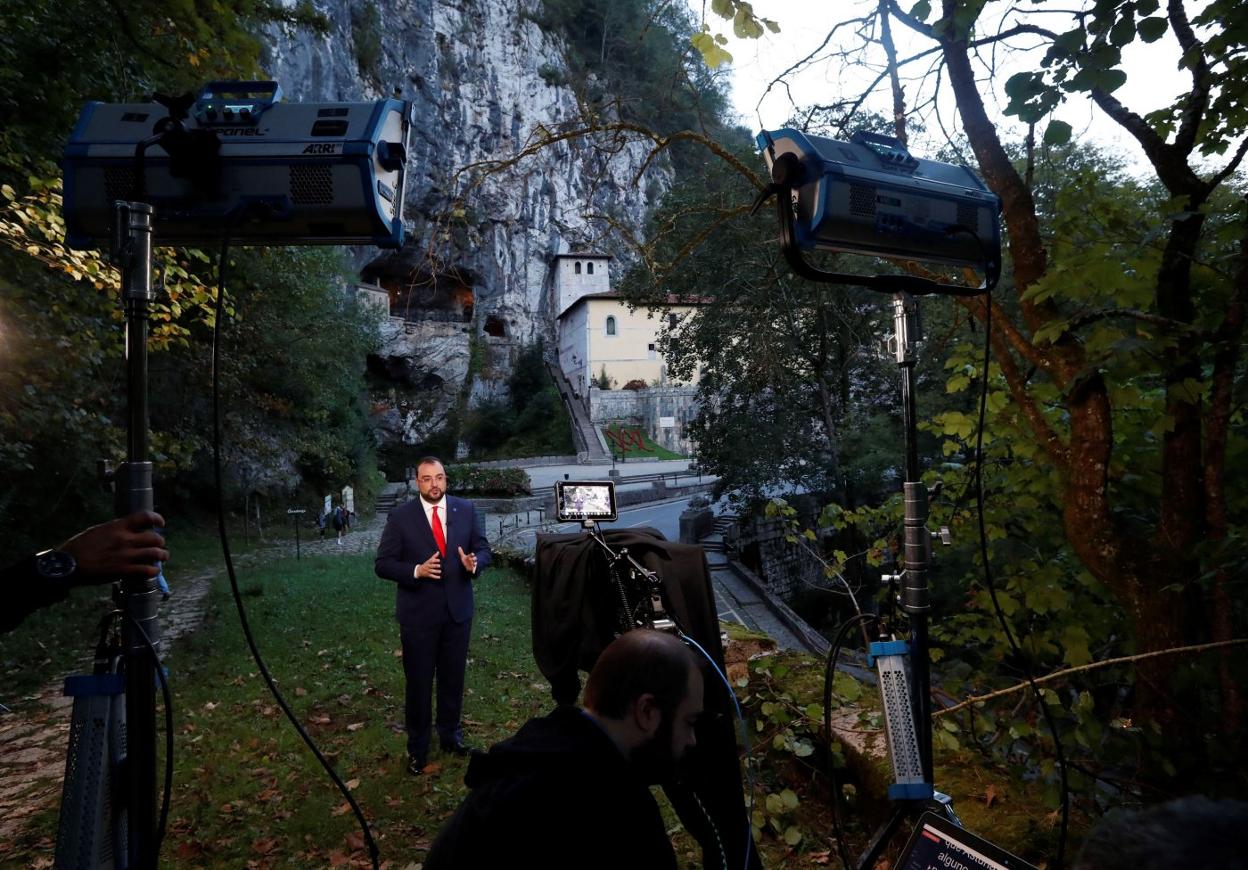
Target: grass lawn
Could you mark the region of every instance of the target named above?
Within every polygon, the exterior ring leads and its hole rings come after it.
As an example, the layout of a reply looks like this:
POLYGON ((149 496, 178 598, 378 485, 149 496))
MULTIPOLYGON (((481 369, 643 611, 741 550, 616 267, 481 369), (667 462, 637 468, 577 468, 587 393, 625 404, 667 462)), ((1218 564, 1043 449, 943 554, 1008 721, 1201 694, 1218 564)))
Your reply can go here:
POLYGON ((627 452, 622 452, 620 446, 610 433, 626 432, 631 439, 633 432, 639 427, 633 426, 610 425, 603 427, 603 432, 606 437, 607 445, 616 458, 631 459, 662 460, 682 459, 687 458, 682 454, 674 452, 658 444, 642 433, 642 445, 639 449, 634 442, 628 442, 630 446, 627 452))
MULTIPOLYGON (((385 867, 407 870, 422 861, 433 837, 463 797, 466 759, 432 755, 425 776, 406 775, 402 708, 403 682, 392 585, 373 576, 371 556, 333 553, 244 565, 240 580, 249 621, 266 662, 300 719, 352 789, 371 825, 385 867)), ((299 867, 368 866, 367 852, 352 813, 270 697, 246 647, 227 581, 215 578, 207 620, 200 630, 176 642, 167 659, 174 696, 175 783, 161 867, 299 867)), ((737 688, 750 715, 758 844, 765 867, 802 867, 835 864, 825 780, 802 741, 818 746, 810 705, 819 699, 822 663, 808 656, 784 654, 751 664, 748 683, 737 688)), ((549 688, 532 659, 528 591, 524 578, 507 567, 494 567, 479 580, 465 703, 465 737, 480 749, 510 735, 527 719, 551 709, 549 688)), ((1033 857, 1052 844, 1040 801, 1005 770, 989 770, 976 759, 940 753, 939 781, 980 831, 994 832, 1001 844, 1033 857), (989 784, 998 800, 983 803, 989 784), (961 780, 951 768, 967 767, 961 780)), ((38 815, 22 839, 0 847, 0 867, 49 867, 56 834, 57 807, 38 815)), ((700 867, 700 852, 670 811, 664 812, 682 867, 700 867)), ((865 804, 849 812, 847 831, 858 852, 874 824, 865 804)), ((185 558, 210 560, 184 542, 185 558)), ((743 832, 725 832, 734 844, 743 832)))
MULTIPOLYGON (((280 560, 243 571, 240 580, 249 621, 265 660, 288 700, 321 749, 331 759, 369 818, 382 858, 398 868, 421 859, 432 837, 460 800, 466 759, 433 755, 426 775, 416 779, 406 774, 402 711, 403 683, 392 585, 372 575, 372 555, 334 555, 280 560)), ((269 695, 247 650, 225 579, 217 578, 208 624, 176 644, 167 660, 174 697, 175 783, 161 864, 168 867, 329 866, 368 860, 354 816, 269 695)), ((481 748, 510 734, 528 718, 550 708, 549 692, 530 653, 528 592, 522 579, 507 569, 489 569, 480 581, 465 699, 465 737, 481 748)), ((55 840, 56 812, 40 816, 33 835, 6 852, 6 866, 27 866, 55 840)))

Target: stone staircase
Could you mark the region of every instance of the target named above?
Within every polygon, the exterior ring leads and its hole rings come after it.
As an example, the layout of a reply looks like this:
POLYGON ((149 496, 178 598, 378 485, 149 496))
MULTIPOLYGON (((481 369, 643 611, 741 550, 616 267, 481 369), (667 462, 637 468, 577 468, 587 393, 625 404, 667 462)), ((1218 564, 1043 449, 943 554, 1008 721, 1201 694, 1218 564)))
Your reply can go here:
POLYGON ((600 442, 596 429, 590 418, 588 407, 573 391, 571 385, 566 376, 552 361, 546 360, 547 367, 572 418, 576 448, 579 454, 583 454, 588 462, 610 461, 610 456, 600 442))
POLYGON ((378 494, 375 504, 375 512, 378 517, 387 514, 395 507, 403 502, 406 491, 406 484, 399 482, 388 482, 378 494))
POLYGON ((725 536, 728 530, 738 521, 739 517, 735 514, 721 514, 716 516, 715 522, 712 531, 698 541, 706 552, 726 553, 727 549, 725 542, 725 536))

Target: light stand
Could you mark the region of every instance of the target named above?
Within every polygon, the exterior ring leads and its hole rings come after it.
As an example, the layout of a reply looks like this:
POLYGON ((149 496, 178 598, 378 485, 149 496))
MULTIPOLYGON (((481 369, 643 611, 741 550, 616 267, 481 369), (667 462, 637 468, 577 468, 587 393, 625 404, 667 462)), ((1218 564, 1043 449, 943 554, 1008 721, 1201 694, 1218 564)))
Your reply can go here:
MULTIPOLYGON (((109 867, 151 870, 157 866, 155 711, 158 664, 154 654, 161 637, 157 615, 158 587, 152 578, 123 578, 113 589, 122 622, 120 649, 102 649, 104 663, 93 676, 70 677, 65 692, 75 697, 55 861, 56 868, 109 867)), ((111 476, 115 487, 115 512, 118 517, 153 508, 152 463, 148 460, 147 343, 151 301, 152 207, 144 203, 116 201, 112 261, 121 268, 127 374, 128 432, 127 459, 111 476)))
POLYGON ((948 797, 934 790, 934 778, 931 723, 929 625, 930 600, 928 578, 930 570, 932 534, 927 527, 929 507, 927 486, 921 481, 917 446, 916 375, 918 328, 918 301, 904 292, 896 292, 892 300, 894 331, 890 349, 902 372, 901 393, 903 417, 905 468, 903 483, 903 544, 905 571, 901 574, 900 608, 907 614, 910 627, 909 641, 886 640, 870 644, 868 658, 877 668, 894 778, 888 794, 897 804, 887 821, 877 829, 857 863, 859 870, 873 867, 902 821, 934 809, 960 825, 948 797), (910 669, 908 710, 901 700, 906 683, 905 660, 908 656, 910 669))
MULTIPOLYGON (((161 640, 157 615, 158 589, 152 578, 127 578, 120 582, 120 609, 127 615, 122 628, 126 707, 126 754, 122 769, 122 798, 127 817, 129 866, 143 870, 156 867, 156 782, 155 733, 156 667, 142 635, 154 646, 161 640)), ((116 202, 114 253, 122 272, 122 289, 125 320, 128 412, 128 460, 116 470, 116 515, 124 516, 138 510, 153 510, 152 465, 148 458, 149 417, 147 344, 152 288, 151 281, 153 208, 145 203, 116 202)))
MULTIPOLYGON (((888 793, 896 805, 888 820, 875 832, 857 863, 858 870, 873 867, 901 822, 933 809, 959 824, 948 797, 934 790, 930 686, 929 623, 930 600, 928 578, 930 570, 932 533, 928 529, 929 504, 927 487, 921 482, 917 443, 916 374, 918 327, 917 294, 972 296, 989 292, 999 276, 999 259, 984 254, 984 282, 979 288, 950 284, 908 275, 858 275, 824 271, 807 262, 799 246, 795 210, 801 202, 794 189, 804 180, 806 170, 791 153, 772 159, 772 183, 760 193, 752 212, 775 194, 783 255, 798 276, 817 282, 859 286, 891 294, 894 324, 893 355, 902 372, 901 392, 905 453, 903 535, 905 569, 901 576, 900 606, 909 619, 909 641, 886 639, 869 646, 868 660, 877 666, 894 779, 888 793), (906 660, 909 656, 909 680, 906 674, 906 660)), ((953 226, 946 232, 975 234, 969 228, 953 226)))

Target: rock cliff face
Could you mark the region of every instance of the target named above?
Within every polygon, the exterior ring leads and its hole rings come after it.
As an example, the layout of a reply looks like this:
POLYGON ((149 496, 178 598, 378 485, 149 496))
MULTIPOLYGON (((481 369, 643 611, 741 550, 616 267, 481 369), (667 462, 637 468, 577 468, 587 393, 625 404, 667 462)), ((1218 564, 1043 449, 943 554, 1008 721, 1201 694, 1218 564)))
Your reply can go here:
POLYGON ((386 328, 384 346, 369 364, 376 383, 394 385, 375 399, 389 435, 413 444, 462 396, 474 401, 501 393, 516 347, 542 337, 554 346, 551 256, 585 246, 624 256, 602 215, 639 230, 649 207, 670 184, 670 172, 662 161, 642 171, 648 152, 644 143, 572 137, 522 156, 531 144, 583 124, 574 92, 562 82, 562 44, 532 21, 541 0, 312 0, 332 26, 326 37, 276 28, 268 34, 267 70, 292 100, 369 100, 392 96, 412 101, 414 116, 404 216, 411 231, 404 250, 394 253, 361 251, 362 275, 390 291, 391 313, 407 319, 386 328), (479 170, 491 163, 504 164, 484 176, 479 170))

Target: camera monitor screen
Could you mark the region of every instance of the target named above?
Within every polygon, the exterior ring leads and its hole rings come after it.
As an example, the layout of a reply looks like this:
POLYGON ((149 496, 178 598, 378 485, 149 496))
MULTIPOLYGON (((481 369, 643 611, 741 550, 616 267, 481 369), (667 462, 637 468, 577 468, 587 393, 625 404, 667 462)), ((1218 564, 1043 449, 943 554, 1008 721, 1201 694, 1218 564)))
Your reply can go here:
POLYGON ((900 858, 894 865, 899 870, 1011 870, 1036 870, 1036 868, 985 840, 964 830, 938 814, 928 812, 921 816, 908 843, 900 858))
POLYGON ((555 488, 557 518, 561 521, 587 521, 602 522, 615 521, 618 516, 617 512, 614 482, 608 481, 558 481, 555 488))

